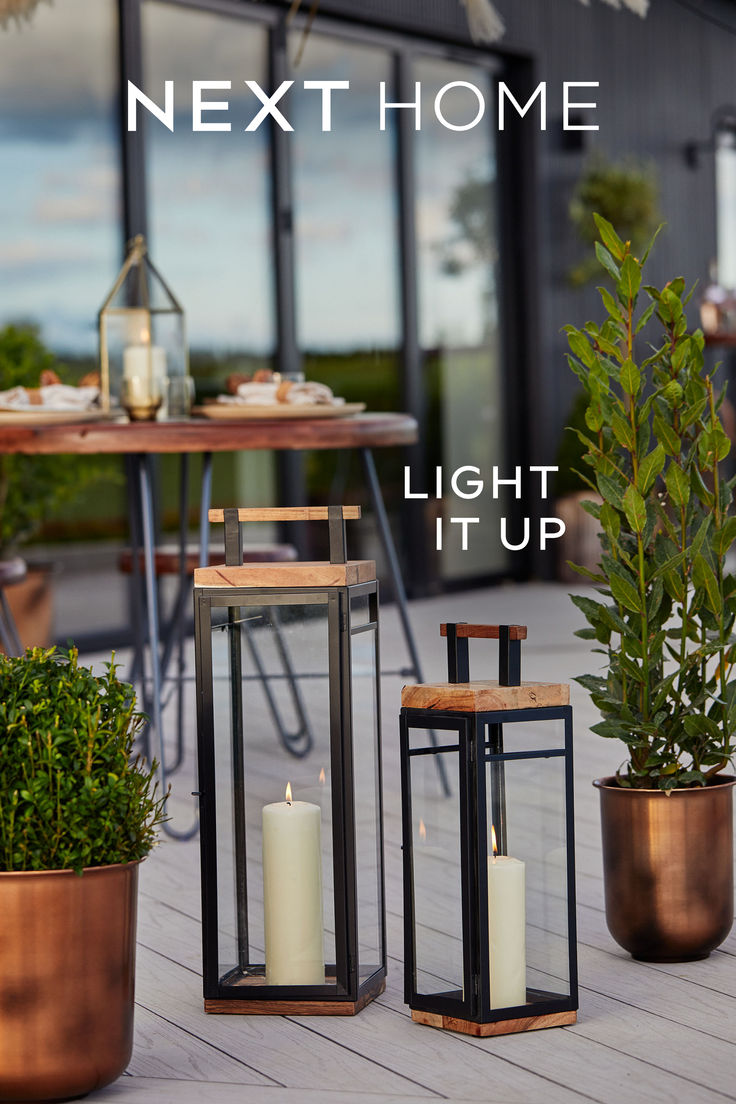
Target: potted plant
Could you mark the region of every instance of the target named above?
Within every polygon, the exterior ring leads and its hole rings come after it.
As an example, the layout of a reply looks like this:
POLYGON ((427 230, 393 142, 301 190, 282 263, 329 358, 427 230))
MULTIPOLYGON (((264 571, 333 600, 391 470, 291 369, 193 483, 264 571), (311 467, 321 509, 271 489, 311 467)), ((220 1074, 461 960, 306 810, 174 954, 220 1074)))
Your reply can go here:
POLYGON ((598 570, 578 569, 595 583, 599 597, 571 596, 590 624, 577 634, 598 643, 604 658, 602 672, 579 677, 604 717, 593 731, 625 743, 629 758, 612 777, 599 779, 607 924, 615 939, 636 957, 651 960, 680 960, 705 956, 725 939, 733 920, 732 778, 725 773, 733 759, 736 722, 735 634, 736 578, 727 570, 726 555, 736 536, 733 497, 736 480, 723 474, 731 444, 718 416, 722 398, 704 367, 702 332, 687 330, 685 281, 678 277, 660 289, 642 284, 646 254, 640 261, 604 218, 596 217, 601 239, 595 246, 598 259, 613 281, 613 291, 599 288, 606 314, 603 323, 566 328, 571 352, 569 360, 589 399, 582 432, 590 486, 604 501, 586 506, 600 524, 602 551, 598 570), (643 351, 644 334, 653 331, 654 344, 643 351), (640 308, 643 293, 649 305, 640 308))
POLYGON ((0 1100, 49 1100, 83 1095, 114 1080, 127 1067, 132 1047, 137 879, 138 865, 152 848, 163 812, 152 767, 129 756, 143 717, 137 713, 131 687, 117 679, 113 661, 102 676, 79 664, 76 650, 29 649, 24 657, 0 657, 0 916, 0 1100))

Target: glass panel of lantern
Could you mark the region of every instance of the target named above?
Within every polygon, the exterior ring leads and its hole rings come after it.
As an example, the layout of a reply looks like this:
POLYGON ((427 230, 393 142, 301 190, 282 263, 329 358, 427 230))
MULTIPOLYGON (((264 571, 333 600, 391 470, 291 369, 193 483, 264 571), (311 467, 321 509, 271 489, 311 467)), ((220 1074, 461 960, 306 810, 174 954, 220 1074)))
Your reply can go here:
POLYGON ((572 790, 572 720, 566 684, 520 683, 520 640, 527 635, 524 626, 441 626, 448 639, 449 683, 405 687, 402 693, 401 732, 404 857, 405 935, 405 998, 416 1021, 480 1036, 574 1022, 577 1003, 572 790), (467 640, 473 636, 501 638, 501 670, 499 682, 469 682, 467 640))
POLYGON ((243 564, 240 521, 264 518, 260 510, 211 511, 209 519, 226 521, 226 564, 195 572, 195 623, 199 747, 205 1009, 209 1011, 340 1013, 357 1011, 384 987, 385 957, 378 677, 378 595, 373 562, 344 560, 344 518, 359 517, 357 506, 267 511, 276 520, 330 519, 331 563, 243 564))

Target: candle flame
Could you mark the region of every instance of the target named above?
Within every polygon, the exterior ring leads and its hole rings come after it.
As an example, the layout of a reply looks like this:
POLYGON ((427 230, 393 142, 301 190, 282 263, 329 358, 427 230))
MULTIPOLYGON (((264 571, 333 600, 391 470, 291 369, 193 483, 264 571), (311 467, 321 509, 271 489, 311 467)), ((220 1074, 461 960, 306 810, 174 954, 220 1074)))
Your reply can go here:
POLYGON ((495 828, 492 824, 492 850, 494 859, 498 852, 497 840, 495 828))
POLYGON ((320 784, 325 784, 326 778, 325 772, 324 768, 321 768, 319 776, 319 780, 320 784))
POLYGON ((422 841, 426 841, 427 835, 427 831, 423 819, 420 818, 419 829, 419 836, 422 841))
POLYGON ((287 782, 285 794, 285 799, 287 803, 291 804, 293 799, 292 796, 292 790, 290 782, 287 782))

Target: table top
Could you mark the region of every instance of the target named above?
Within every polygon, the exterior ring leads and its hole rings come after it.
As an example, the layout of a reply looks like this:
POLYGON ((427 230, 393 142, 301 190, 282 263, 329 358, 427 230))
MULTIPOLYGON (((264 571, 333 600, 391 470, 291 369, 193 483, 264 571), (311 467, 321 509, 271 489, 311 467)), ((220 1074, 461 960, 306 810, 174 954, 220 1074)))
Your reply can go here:
POLYGON ((221 421, 193 418, 187 421, 157 422, 124 422, 96 421, 38 424, 6 424, 0 427, 0 453, 45 454, 139 454, 217 452, 249 450, 293 450, 371 448, 413 444, 417 439, 417 422, 411 415, 398 413, 370 413, 344 418, 283 420, 233 420, 221 421))

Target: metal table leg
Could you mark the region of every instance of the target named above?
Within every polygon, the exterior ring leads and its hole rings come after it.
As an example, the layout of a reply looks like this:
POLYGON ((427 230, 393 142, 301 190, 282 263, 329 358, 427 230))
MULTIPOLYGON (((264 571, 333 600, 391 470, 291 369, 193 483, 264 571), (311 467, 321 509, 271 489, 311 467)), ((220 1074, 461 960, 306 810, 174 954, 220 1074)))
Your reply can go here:
MULTIPOLYGON (((409 617, 406 596, 398 558, 392 536, 372 453, 369 448, 362 448, 361 455, 364 469, 378 526, 379 535, 388 566, 407 648, 411 661, 411 668, 400 673, 414 675, 418 682, 423 682, 420 659, 409 617)), ((449 796, 451 791, 444 763, 439 755, 437 761, 437 771, 444 796, 449 796)), ((430 740, 433 745, 437 743, 436 732, 429 732, 430 740)))
POLYGON ((393 540, 371 449, 365 448, 361 450, 361 456, 374 510, 376 517, 381 544, 386 557, 407 648, 411 662, 411 667, 400 673, 409 675, 413 674, 419 683, 423 678, 419 656, 408 613, 406 595, 397 554, 393 540))
MULTIPOLYGON (((145 600, 151 670, 152 692, 151 708, 154 738, 158 753, 158 772, 163 796, 168 794, 167 771, 165 766, 161 696, 160 639, 155 569, 153 489, 151 456, 137 453, 133 459, 133 468, 136 473, 140 497, 141 526, 144 561, 145 600)), ((182 840, 192 838, 198 830, 198 814, 195 813, 195 820, 191 827, 184 831, 175 830, 168 822, 163 824, 163 831, 172 838, 182 840)))

